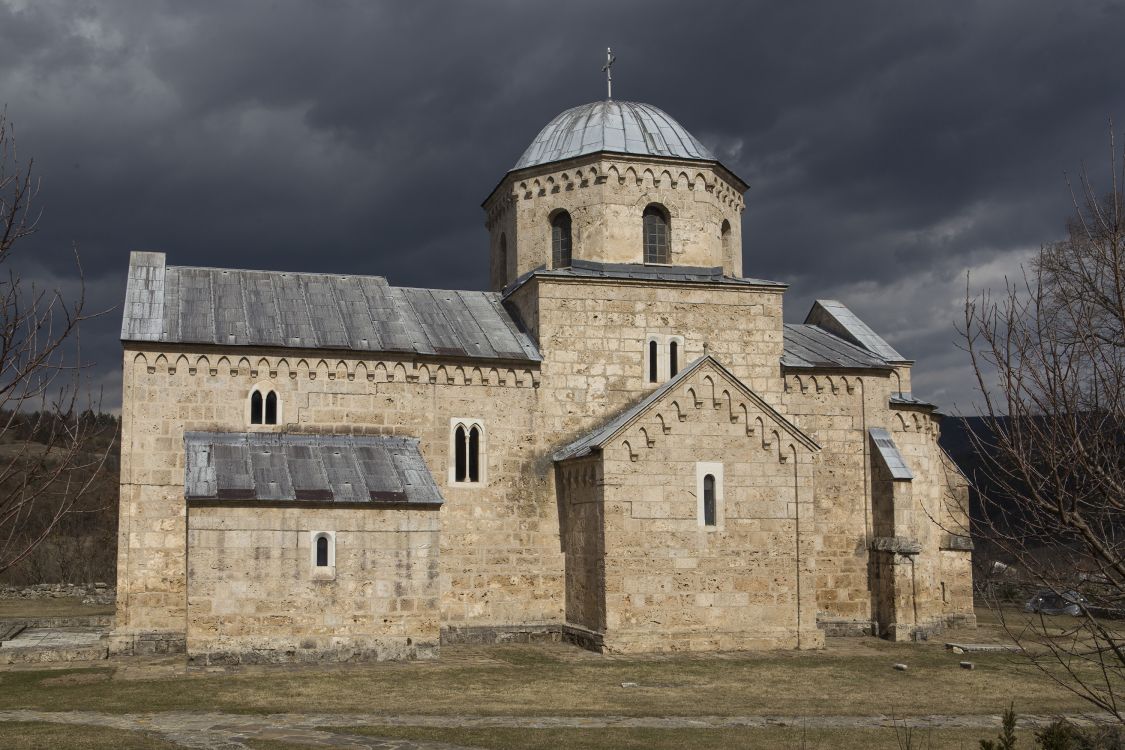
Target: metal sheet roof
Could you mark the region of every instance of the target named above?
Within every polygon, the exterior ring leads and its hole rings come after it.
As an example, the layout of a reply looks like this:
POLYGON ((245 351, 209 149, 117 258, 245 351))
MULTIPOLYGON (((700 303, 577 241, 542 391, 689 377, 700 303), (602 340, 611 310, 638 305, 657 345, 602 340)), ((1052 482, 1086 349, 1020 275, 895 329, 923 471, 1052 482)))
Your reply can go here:
POLYGON ((867 350, 840 337, 816 325, 800 324, 785 324, 784 330, 782 366, 788 368, 807 369, 818 368, 843 369, 886 369, 891 367, 886 361, 867 350))
POLYGON ((575 259, 569 267, 552 269, 541 266, 522 275, 504 289, 505 296, 533 276, 564 278, 596 278, 699 283, 714 283, 739 286, 766 286, 784 289, 787 283, 751 278, 735 277, 724 275, 722 266, 710 267, 650 265, 634 263, 605 263, 587 260, 575 259))
POLYGON ((868 432, 875 446, 875 453, 880 456, 885 466, 889 471, 894 480, 913 480, 913 475, 901 453, 887 430, 882 428, 869 428, 868 432))
POLYGON ((328 436, 273 433, 235 433, 187 432, 184 437, 186 453, 185 497, 190 500, 239 501, 255 502, 375 503, 386 502, 427 505, 442 504, 441 494, 419 451, 417 438, 377 436, 328 436))
POLYGON ((501 304, 499 296, 490 292, 433 290, 392 287, 382 277, 168 266, 162 253, 132 253, 121 334, 122 340, 179 343, 392 352, 504 360, 541 361, 537 348, 501 304))
POLYGON ((715 161, 715 156, 681 125, 663 111, 651 105, 635 102, 607 100, 593 102, 569 109, 559 114, 546 125, 527 148, 513 169, 517 170, 602 151, 698 160, 715 161))
POLYGON ((816 300, 804 323, 819 326, 870 351, 888 362, 896 363, 909 361, 900 354, 843 304, 835 300, 816 300))
POLYGON ((901 392, 897 393, 892 393, 889 399, 890 406, 911 406, 928 408, 932 409, 937 408, 935 404, 916 398, 909 392, 901 392))

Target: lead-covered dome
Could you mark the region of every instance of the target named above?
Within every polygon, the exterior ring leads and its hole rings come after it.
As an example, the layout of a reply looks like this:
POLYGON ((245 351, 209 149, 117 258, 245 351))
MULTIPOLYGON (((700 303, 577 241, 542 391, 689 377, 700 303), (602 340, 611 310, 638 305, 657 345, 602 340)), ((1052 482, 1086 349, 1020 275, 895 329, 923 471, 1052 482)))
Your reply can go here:
POLYGON ((713 154, 675 120, 657 107, 643 103, 609 100, 589 103, 564 111, 546 125, 526 150, 513 169, 518 170, 602 151, 641 155, 711 161, 715 160, 713 154))

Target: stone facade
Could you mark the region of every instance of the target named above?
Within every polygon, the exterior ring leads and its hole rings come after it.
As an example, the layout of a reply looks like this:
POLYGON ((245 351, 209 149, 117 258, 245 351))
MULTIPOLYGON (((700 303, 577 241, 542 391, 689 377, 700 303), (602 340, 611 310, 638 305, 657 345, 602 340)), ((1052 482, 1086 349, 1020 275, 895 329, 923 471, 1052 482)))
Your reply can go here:
POLYGON ((491 250, 490 276, 493 290, 500 290, 524 274, 540 266, 552 267, 550 217, 562 209, 571 214, 575 258, 610 263, 642 263, 642 230, 640 216, 646 206, 657 203, 669 212, 672 230, 671 264, 687 266, 721 266, 731 277, 742 275, 741 216, 745 206, 742 194, 748 186, 720 165, 672 159, 655 162, 619 154, 609 156, 601 154, 509 173, 484 203, 491 250))
POLYGON ((539 355, 521 360, 472 356, 472 336, 488 336, 462 321, 435 321, 468 338, 461 356, 435 344, 425 353, 202 343, 175 339, 158 317, 129 323, 136 310, 162 310, 164 289, 130 299, 124 331, 153 331, 148 339, 125 334, 117 620, 112 647, 123 653, 187 651, 200 660, 418 658, 436 655, 439 642, 568 637, 590 647, 620 652, 820 646, 825 633, 920 638, 950 622, 973 622, 969 548, 962 511, 965 484, 937 445, 939 415, 910 395, 910 361, 880 359, 844 328, 817 329, 836 350, 863 354, 858 359, 809 363, 790 358, 782 309, 785 284, 742 278, 741 218, 745 184, 715 161, 600 152, 510 172, 486 201, 492 287, 505 293, 491 304, 532 339, 539 355), (441 509, 293 507, 185 501, 185 432, 258 432, 412 436, 442 495, 441 509), (671 215, 671 264, 655 268, 642 266, 641 214, 653 202, 671 215), (561 209, 572 216, 573 258, 601 265, 597 274, 551 268, 550 217, 561 209), (458 481, 453 437, 454 424, 480 425, 480 482, 458 481), (338 554, 332 581, 308 577, 309 534, 318 528, 337 532, 338 554), (700 525, 700 481, 703 469, 721 474, 719 523, 700 525), (887 429, 913 475, 908 479, 889 475, 869 435, 887 429), (555 459, 569 445, 628 416, 614 437, 587 454, 555 459), (251 424, 250 397, 255 390, 278 394, 278 424, 251 424))
POLYGON ((770 648, 815 648, 823 645, 823 633, 816 628, 816 544, 813 501, 813 472, 817 447, 720 369, 705 363, 614 435, 595 460, 581 459, 560 469, 563 536, 567 551, 567 621, 599 632, 606 651, 731 650, 770 648), (705 525, 701 504, 701 472, 717 477, 715 524, 705 525))
POLYGON ((440 637, 439 513, 435 510, 302 508, 207 507, 192 503, 188 511, 187 651, 201 663, 322 659, 334 660, 426 658, 436 656, 440 637), (324 570, 316 567, 310 539, 317 530, 334 535, 332 565, 324 570))
POLYGON ((559 623, 562 611, 562 555, 559 547, 557 511, 545 477, 536 474, 537 438, 540 434, 538 372, 529 368, 464 366, 431 362, 290 357, 264 352, 234 357, 220 351, 180 352, 126 349, 122 422, 122 496, 120 517, 116 649, 123 651, 183 650, 187 631, 187 509, 184 497, 184 433, 191 431, 237 432, 251 430, 419 436, 422 452, 442 488, 439 581, 443 625, 489 627, 559 623), (479 418, 486 428, 487 485, 459 485, 448 480, 450 420, 465 417, 479 418), (284 422, 275 426, 248 426, 245 406, 254 385, 268 381, 279 395, 284 422))

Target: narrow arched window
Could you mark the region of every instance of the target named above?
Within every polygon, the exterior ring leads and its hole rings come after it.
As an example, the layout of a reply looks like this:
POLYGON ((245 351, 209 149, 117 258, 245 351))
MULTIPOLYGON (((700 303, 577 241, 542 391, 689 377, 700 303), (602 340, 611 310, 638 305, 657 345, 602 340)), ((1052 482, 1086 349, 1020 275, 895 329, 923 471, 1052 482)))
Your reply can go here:
POLYGON ((732 260, 731 243, 731 226, 728 220, 723 220, 720 231, 722 255, 724 263, 728 263, 732 260))
POLYGON ((250 414, 250 420, 251 424, 263 424, 263 397, 260 391, 255 390, 251 395, 250 414))
POLYGON ((654 340, 649 342, 648 347, 648 379, 650 383, 658 383, 658 343, 654 340))
POLYGON ((466 432, 464 427, 459 425, 456 429, 454 434, 455 454, 455 481, 460 482, 465 482, 468 474, 468 465, 466 432))
POLYGON ((643 211, 643 237, 644 263, 666 264, 670 262, 670 224, 667 212, 660 206, 656 204, 651 204, 643 211))
POLYGON ((276 392, 270 390, 265 399, 265 413, 264 424, 275 425, 278 423, 278 400, 276 392))
POLYGON ((316 567, 329 567, 329 538, 325 535, 319 535, 316 539, 316 567))
POLYGON ((468 446, 468 481, 473 482, 480 482, 480 428, 474 425, 469 431, 468 446))
POLYGON ((703 506, 704 514, 704 526, 716 526, 716 485, 715 476, 711 474, 706 474, 703 482, 704 494, 703 506))
POLYGON ((552 267, 557 268, 565 268, 571 266, 572 250, 572 224, 570 214, 565 211, 558 211, 551 220, 552 244, 552 267))
POLYGON ((498 241, 496 255, 494 259, 493 278, 493 285, 495 289, 500 290, 506 285, 508 277, 508 251, 506 235, 501 233, 498 241))
POLYGON ((669 341, 669 377, 675 377, 678 372, 679 358, 679 343, 675 340, 669 341))

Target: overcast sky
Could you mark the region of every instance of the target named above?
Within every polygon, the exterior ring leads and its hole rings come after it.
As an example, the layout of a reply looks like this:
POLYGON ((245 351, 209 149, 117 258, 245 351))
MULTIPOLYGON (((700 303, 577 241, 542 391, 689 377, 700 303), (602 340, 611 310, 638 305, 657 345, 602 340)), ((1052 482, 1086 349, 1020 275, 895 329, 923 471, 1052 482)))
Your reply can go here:
POLYGON ((93 306, 118 307, 83 333, 109 407, 120 404, 120 304, 130 249, 162 250, 171 264, 379 274, 398 285, 477 289, 487 286, 487 237, 479 205, 547 121, 564 109, 604 97, 604 47, 613 46, 615 96, 654 104, 672 115, 750 184, 743 227, 745 275, 787 281, 786 319, 800 323, 814 298, 839 298, 916 363, 913 392, 950 410, 970 411, 973 389, 954 328, 963 301, 966 270, 981 284, 1002 283, 1039 245, 1060 236, 1070 204, 1063 171, 1106 163, 1108 117, 1124 124, 1125 8, 1121 2, 735 2, 209 2, 0 0, 0 99, 15 124, 22 156, 35 156, 44 213, 40 232, 18 248, 26 273, 44 283, 73 287, 72 241, 80 249, 93 306))

